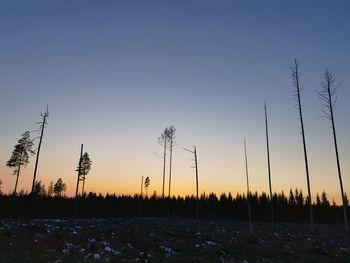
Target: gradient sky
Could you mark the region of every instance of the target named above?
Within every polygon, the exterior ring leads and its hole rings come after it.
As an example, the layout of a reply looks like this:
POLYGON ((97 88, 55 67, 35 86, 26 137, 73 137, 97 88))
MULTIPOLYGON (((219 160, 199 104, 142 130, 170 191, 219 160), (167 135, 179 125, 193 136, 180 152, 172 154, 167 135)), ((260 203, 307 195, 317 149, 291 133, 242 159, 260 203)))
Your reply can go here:
MULTIPOLYGON (((313 193, 326 190, 330 197, 339 200, 339 185, 330 125, 322 116, 322 104, 314 93, 320 86, 324 69, 329 68, 340 82, 336 118, 344 187, 350 194, 350 125, 349 121, 350 79, 350 1, 131 1, 0 1, 0 178, 3 182, 2 189, 6 193, 13 190, 15 179, 6 163, 20 135, 26 130, 34 130, 47 103, 50 109, 49 123, 45 135, 37 178, 47 185, 61 177, 68 185, 68 195, 74 193, 80 146, 82 142, 94 162, 86 183, 86 191, 132 194, 138 192, 141 176, 152 178, 149 192, 161 193, 162 173, 162 159, 155 157, 154 152, 161 154, 162 150, 156 139, 165 127, 172 124, 176 126, 178 146, 174 150, 172 190, 174 194, 191 194, 195 192, 195 180, 190 154, 181 148, 194 145, 198 147, 200 192, 241 192, 245 190, 243 139, 246 136, 251 187, 252 191, 268 191, 263 110, 263 102, 267 100, 269 113, 273 191, 279 191, 299 187, 306 195, 306 181, 300 130, 294 101, 290 67, 295 57, 300 60, 303 90, 302 96, 309 159, 311 187, 313 193)), ((19 189, 30 190, 35 157, 20 175, 19 189)))

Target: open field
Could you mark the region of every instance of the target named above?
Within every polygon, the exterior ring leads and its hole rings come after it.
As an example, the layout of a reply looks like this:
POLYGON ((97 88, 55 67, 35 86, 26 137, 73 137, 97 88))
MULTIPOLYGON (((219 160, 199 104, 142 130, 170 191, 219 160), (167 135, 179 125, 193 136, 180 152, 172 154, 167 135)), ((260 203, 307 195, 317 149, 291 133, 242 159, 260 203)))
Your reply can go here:
POLYGON ((229 221, 222 221, 156 218, 133 218, 129 219, 108 219, 44 220, 0 220, 0 262, 321 262, 350 262, 350 238, 342 230, 342 226, 336 225, 317 225, 314 236, 310 235, 309 226, 300 224, 277 224, 272 234, 270 224, 254 224, 254 234, 248 235, 248 224, 229 221))

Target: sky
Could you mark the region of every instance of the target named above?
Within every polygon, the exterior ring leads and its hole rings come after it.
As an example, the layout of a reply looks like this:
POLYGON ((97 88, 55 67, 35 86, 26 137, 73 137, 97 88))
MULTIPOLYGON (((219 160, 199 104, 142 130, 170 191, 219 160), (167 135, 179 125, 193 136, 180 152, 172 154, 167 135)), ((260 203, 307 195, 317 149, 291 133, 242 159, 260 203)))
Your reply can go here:
MULTIPOLYGON (((139 192, 141 177, 149 176, 151 181, 149 192, 161 194, 162 176, 162 148, 157 141, 158 136, 169 125, 175 125, 177 145, 173 154, 172 195, 195 194, 195 178, 191 154, 182 149, 197 146, 199 173, 199 191, 203 193, 242 192, 246 189, 243 138, 247 140, 250 187, 252 191, 268 191, 268 182, 263 107, 265 99, 268 105, 273 192, 287 191, 291 188, 301 188, 306 196, 306 180, 299 120, 295 106, 291 76, 291 66, 295 58, 299 60, 302 74, 302 99, 310 173, 311 190, 313 195, 324 190, 338 201, 340 190, 330 125, 322 115, 322 104, 315 92, 320 89, 323 74, 326 68, 335 74, 339 86, 335 115, 344 188, 350 194, 350 125, 349 121, 350 79, 350 3, 346 1, 102 1, 0 1, 0 178, 3 192, 8 193, 14 189, 15 177, 6 165, 14 146, 24 131, 38 129, 37 122, 41 120, 40 114, 49 106, 49 119, 42 146, 37 178, 47 185, 61 177, 68 187, 67 195, 75 194, 76 175, 81 143, 92 159, 92 168, 87 178, 85 190, 100 193, 133 194, 139 192)), ((35 160, 35 155, 19 177, 19 189, 30 190, 35 160)))

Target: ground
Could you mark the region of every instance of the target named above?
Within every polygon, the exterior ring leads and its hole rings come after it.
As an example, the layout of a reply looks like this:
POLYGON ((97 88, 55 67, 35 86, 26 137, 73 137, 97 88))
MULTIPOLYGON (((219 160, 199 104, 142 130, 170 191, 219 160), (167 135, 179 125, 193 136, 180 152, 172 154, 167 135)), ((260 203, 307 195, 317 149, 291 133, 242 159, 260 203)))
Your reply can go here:
POLYGON ((344 232, 342 226, 336 225, 316 225, 314 234, 310 235, 309 225, 295 224, 277 224, 272 232, 271 224, 253 224, 254 234, 249 234, 248 224, 230 221, 197 220, 183 219, 151 218, 132 218, 130 219, 88 219, 66 220, 31 220, 27 219, 17 220, 0 219, 0 262, 137 262, 233 262, 237 263, 266 262, 350 262, 350 235, 344 232))

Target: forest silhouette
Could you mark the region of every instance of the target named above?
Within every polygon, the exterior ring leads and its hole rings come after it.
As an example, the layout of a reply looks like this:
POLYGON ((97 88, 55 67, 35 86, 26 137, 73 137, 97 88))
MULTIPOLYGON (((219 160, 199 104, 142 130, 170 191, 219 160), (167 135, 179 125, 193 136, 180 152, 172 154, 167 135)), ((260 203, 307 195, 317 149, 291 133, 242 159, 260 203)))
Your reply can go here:
MULTIPOLYGON (((196 197, 192 195, 183 197, 180 196, 164 199, 154 193, 151 196, 141 197, 141 195, 124 195, 106 194, 105 196, 91 192, 77 198, 62 196, 34 195, 27 195, 23 192, 17 195, 0 195, 0 217, 5 218, 71 218, 76 200, 77 204, 76 218, 104 218, 127 217, 161 217, 168 216, 168 205, 170 212, 169 216, 175 218, 196 218, 196 197)), ((246 195, 238 193, 233 197, 231 193, 227 194, 223 193, 219 196, 214 193, 207 194, 203 193, 199 199, 199 219, 215 219, 244 221, 248 220, 246 195)), ((283 192, 273 194, 273 199, 275 215, 276 222, 300 223, 304 223, 308 221, 308 205, 302 191, 298 189, 291 190, 287 195, 283 192)), ((344 223, 342 219, 342 208, 333 201, 328 200, 327 194, 324 191, 321 195, 317 194, 316 200, 313 204, 313 208, 315 215, 315 223, 332 223, 339 224, 344 223)), ((250 194, 250 200, 253 222, 271 222, 271 217, 269 196, 264 192, 260 194, 256 192, 250 194)))

